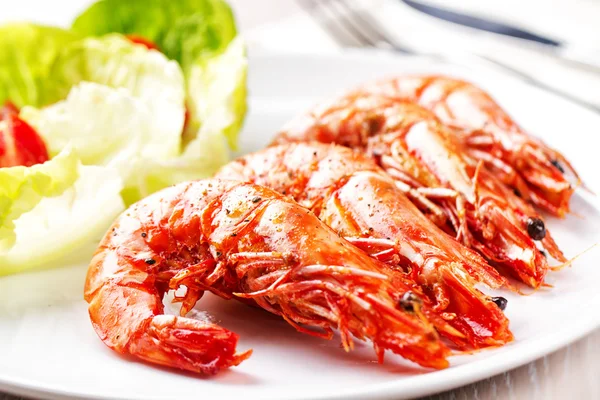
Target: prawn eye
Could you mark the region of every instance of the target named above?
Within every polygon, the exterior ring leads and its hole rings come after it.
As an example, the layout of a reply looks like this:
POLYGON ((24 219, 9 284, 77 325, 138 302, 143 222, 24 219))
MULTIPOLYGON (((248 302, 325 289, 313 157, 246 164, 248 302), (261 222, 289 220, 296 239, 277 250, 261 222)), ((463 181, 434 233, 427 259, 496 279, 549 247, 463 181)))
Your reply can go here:
POLYGON ((497 297, 492 297, 491 300, 493 302, 503 311, 506 309, 508 301, 506 298, 499 296, 497 297))
POLYGON ((416 295, 411 291, 406 291, 400 299, 398 303, 399 307, 406 311, 411 312, 415 311, 415 305, 416 305, 420 306, 422 304, 422 300, 416 295))
POLYGON ((527 222, 527 231, 529 236, 534 240, 543 240, 546 235, 546 231, 544 222, 538 218, 529 218, 527 222))
POLYGON ((550 163, 562 173, 564 174, 565 172, 564 168, 562 166, 559 162, 558 160, 551 160, 550 163))

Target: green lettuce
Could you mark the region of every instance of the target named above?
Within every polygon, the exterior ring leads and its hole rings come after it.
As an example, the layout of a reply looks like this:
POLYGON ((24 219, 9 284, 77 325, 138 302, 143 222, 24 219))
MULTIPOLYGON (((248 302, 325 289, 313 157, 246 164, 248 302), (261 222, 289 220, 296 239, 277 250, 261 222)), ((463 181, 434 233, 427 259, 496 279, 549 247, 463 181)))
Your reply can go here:
POLYGON ((45 196, 56 196, 74 184, 78 177, 77 170, 77 157, 68 150, 62 155, 47 163, 30 167, 0 168, 0 175, 0 214, 0 250, 6 250, 14 245, 16 238, 14 231, 14 220, 30 210, 45 196))
POLYGON ((169 60, 161 53, 127 41, 122 36, 113 34, 100 38, 89 38, 69 45, 57 58, 52 69, 57 97, 67 97, 50 106, 42 108, 24 107, 20 116, 34 127, 47 143, 51 155, 57 154, 67 145, 75 146, 84 164, 109 166, 119 169, 124 183, 123 197, 128 205, 164 187, 183 181, 209 177, 230 158, 225 138, 233 139, 241 124, 241 116, 245 111, 245 85, 239 83, 245 80, 246 68, 245 49, 241 39, 234 39, 224 52, 193 67, 190 85, 195 94, 190 105, 203 121, 193 136, 188 136, 186 143, 182 144, 185 108, 183 75, 177 63, 169 60))
POLYGON ((201 125, 206 123, 207 111, 215 111, 221 114, 228 114, 229 124, 224 127, 223 134, 227 137, 230 147, 236 148, 238 134, 246 112, 246 71, 247 65, 244 44, 236 35, 235 21, 230 7, 222 0, 132 0, 128 1, 114 0, 101 0, 82 13, 73 23, 72 29, 80 35, 101 35, 115 32, 123 34, 137 35, 150 40, 168 57, 180 63, 186 80, 189 115, 184 136, 185 143, 195 138, 201 125), (226 87, 228 97, 215 95, 224 86, 235 85, 233 96, 228 95, 233 91, 226 87))
POLYGON ((78 41, 66 46, 56 58, 50 70, 50 75, 53 82, 52 87, 53 94, 49 95, 56 101, 66 98, 72 87, 83 81, 92 82, 115 88, 123 88, 128 90, 133 96, 145 99, 150 105, 155 107, 152 112, 170 115, 174 112, 179 113, 183 123, 185 92, 185 82, 181 69, 177 63, 169 60, 160 52, 148 49, 141 45, 132 43, 121 35, 115 34, 97 38, 89 38, 78 41))
MULTIPOLYGON (((196 137, 181 151, 180 146, 182 119, 162 123, 157 120, 166 118, 165 113, 153 114, 147 104, 148 99, 132 96, 131 92, 123 88, 113 88, 89 82, 82 82, 73 88, 65 100, 41 109, 25 107, 19 116, 35 127, 49 145, 50 154, 54 154, 66 146, 72 146, 77 149, 83 163, 87 165, 102 165, 117 169, 124 183, 123 196, 126 203, 130 204, 162 188, 183 181, 209 177, 230 158, 222 128, 230 123, 229 115, 216 114, 204 124, 196 137)), ((183 113, 182 108, 179 113, 175 113, 173 119, 183 113)))
POLYGON ((36 269, 55 267, 88 259, 112 221, 125 206, 171 184, 210 176, 229 159, 229 147, 235 147, 246 109, 246 81, 247 63, 244 43, 237 35, 230 7, 223 0, 102 0, 89 8, 73 24, 71 31, 28 24, 13 24, 0 27, 0 104, 8 99, 21 108, 20 117, 33 126, 47 144, 51 160, 41 165, 0 169, 0 275, 36 269), (151 50, 126 38, 129 34, 150 39, 161 51, 151 50))
POLYGON ((13 167, 0 169, 0 267, 0 276, 23 271, 60 266, 67 260, 73 259, 80 260, 89 257, 110 223, 125 208, 120 195, 122 185, 118 171, 107 167, 82 166, 76 152, 68 148, 48 162, 30 167, 13 167))
POLYGON ((195 121, 201 121, 200 126, 206 125, 203 130, 197 131, 198 127, 194 127, 198 133, 186 135, 186 140, 208 130, 214 131, 220 129, 228 141, 230 147, 236 149, 238 133, 241 129, 245 114, 247 110, 246 95, 247 62, 244 43, 240 38, 236 38, 220 55, 195 64, 190 70, 188 85, 189 92, 188 105, 190 112, 194 117, 190 125, 195 121))
MULTIPOLYGON (((127 203, 134 202, 160 188, 153 184, 150 190, 147 185, 150 165, 180 156, 182 152, 182 134, 185 116, 185 89, 183 75, 178 64, 169 60, 161 53, 130 42, 119 35, 109 35, 102 38, 90 38, 70 44, 57 58, 51 70, 57 98, 66 98, 42 109, 27 107, 22 109, 20 116, 34 127, 47 143, 51 157, 56 154, 69 144, 76 148, 84 164, 110 166, 118 169, 124 182, 127 203)), ((221 156, 203 153, 205 157, 221 156)), ((196 178, 188 175, 187 179, 196 178)))
POLYGON ((123 194, 126 200, 136 199, 170 185, 180 182, 211 177, 223 165, 229 161, 229 153, 226 141, 220 129, 209 129, 209 125, 203 125, 199 133, 186 147, 183 153, 177 157, 161 160, 156 159, 144 161, 140 160, 140 169, 144 168, 143 182, 138 182, 137 188, 146 191, 142 192, 130 191, 123 194))
POLYGON ((110 165, 116 162, 125 166, 131 159, 140 156, 160 158, 168 158, 180 154, 180 140, 184 111, 182 106, 169 116, 160 113, 154 114, 154 104, 134 96, 125 88, 114 88, 90 82, 83 82, 72 88, 66 99, 44 108, 24 107, 19 116, 32 125, 45 141, 51 156, 56 155, 69 145, 75 147, 85 165, 110 165))
POLYGON ((186 73, 188 69, 200 59, 209 57, 224 50, 236 34, 235 22, 231 9, 224 0, 127 0, 102 0, 95 3, 80 15, 72 24, 72 30, 83 36, 98 36, 114 32, 132 35, 137 35, 150 40, 168 57, 179 62, 186 73))
MULTIPOLYGON (((83 82, 74 87, 66 99, 51 106, 40 109, 29 107, 23 109, 20 116, 34 127, 49 145, 50 154, 54 154, 67 145, 74 146, 81 155, 82 162, 87 165, 99 165, 117 168, 123 181, 127 204, 129 204, 163 187, 147 186, 147 177, 150 172, 159 173, 150 167, 164 160, 176 158, 181 154, 181 132, 183 125, 183 106, 176 112, 170 115, 153 112, 152 103, 143 98, 134 97, 129 90, 122 88, 114 88, 89 82, 83 82)), ((194 177, 188 176, 188 180, 194 177)))
POLYGON ((36 25, 28 23, 12 23, 0 26, 0 105, 9 100, 19 107, 26 105, 40 106, 48 103, 49 99, 45 99, 46 88, 52 85, 52 80, 48 75, 49 69, 57 55, 64 46, 78 39, 75 33, 58 28, 36 25))

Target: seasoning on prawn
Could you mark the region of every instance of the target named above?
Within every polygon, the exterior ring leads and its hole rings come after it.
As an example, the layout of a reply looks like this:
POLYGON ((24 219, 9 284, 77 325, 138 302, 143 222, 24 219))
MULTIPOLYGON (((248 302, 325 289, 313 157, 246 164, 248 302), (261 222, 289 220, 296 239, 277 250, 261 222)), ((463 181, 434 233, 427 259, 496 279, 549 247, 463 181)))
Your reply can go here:
POLYGON ((203 374, 212 374, 240 363, 250 356, 251 351, 236 353, 238 335, 218 325, 185 317, 206 290, 226 299, 238 298, 253 302, 268 311, 281 316, 299 331, 329 339, 333 338, 333 329, 339 330, 343 346, 347 351, 353 348, 352 337, 372 342, 380 362, 386 349, 426 367, 447 368, 449 351, 425 316, 431 314, 431 306, 415 284, 402 274, 373 259, 342 238, 295 202, 269 189, 251 184, 213 179, 179 184, 156 193, 132 206, 115 221, 113 227, 119 230, 118 236, 107 233, 93 257, 86 279, 85 294, 93 327, 102 341, 113 350, 153 363, 203 374), (187 286, 186 293, 176 299, 182 303, 181 316, 165 315, 162 302, 165 291, 187 286), (425 300, 410 313, 398 305, 398 300, 409 291, 425 300))
MULTIPOLYGON (((543 221, 531 205, 518 196, 498 179, 479 161, 470 155, 451 129, 441 124, 431 112, 415 104, 376 95, 352 93, 320 107, 288 124, 276 139, 275 143, 313 140, 329 143, 336 143, 362 151, 376 160, 413 202, 439 226, 455 235, 457 240, 478 252, 512 276, 535 288, 543 284, 549 265, 534 240, 528 233, 528 221, 533 218, 543 221)), ((552 238, 548 230, 539 242, 556 260, 567 261, 552 238)))
POLYGON ((518 190, 523 197, 542 209, 562 218, 569 212, 569 202, 576 186, 581 184, 580 178, 570 163, 561 153, 545 144, 542 140, 529 134, 522 128, 482 89, 466 81, 446 76, 430 75, 406 75, 364 86, 359 92, 383 95, 397 100, 414 102, 432 111, 445 124, 458 130, 453 131, 462 134, 467 150, 472 157, 483 160, 487 168, 507 185, 518 190))
MULTIPOLYGON (((478 255, 463 246, 438 228, 417 209, 396 185, 394 181, 368 157, 345 147, 314 142, 309 144, 295 143, 271 147, 240 158, 223 167, 216 175, 222 178, 244 180, 272 188, 281 193, 285 192, 306 207, 337 232, 375 258, 388 264, 390 269, 406 271, 420 286, 434 306, 431 311, 438 317, 430 320, 442 322, 437 327, 440 333, 462 348, 494 346, 505 344, 513 338, 508 326, 508 320, 494 302, 474 287, 474 282, 481 282, 491 287, 503 286, 506 281, 478 255)), ((401 306, 408 310, 412 301, 400 301, 401 306)))

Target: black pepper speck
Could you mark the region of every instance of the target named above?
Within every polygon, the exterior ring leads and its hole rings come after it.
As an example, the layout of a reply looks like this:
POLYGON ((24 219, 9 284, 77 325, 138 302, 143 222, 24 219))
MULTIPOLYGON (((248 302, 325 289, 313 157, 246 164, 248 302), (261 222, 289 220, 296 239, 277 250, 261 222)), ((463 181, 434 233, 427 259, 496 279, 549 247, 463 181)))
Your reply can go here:
POLYGON ((406 311, 411 312, 415 311, 415 305, 420 305, 422 304, 422 300, 416 295, 411 291, 407 291, 400 299, 398 303, 399 307, 406 311))

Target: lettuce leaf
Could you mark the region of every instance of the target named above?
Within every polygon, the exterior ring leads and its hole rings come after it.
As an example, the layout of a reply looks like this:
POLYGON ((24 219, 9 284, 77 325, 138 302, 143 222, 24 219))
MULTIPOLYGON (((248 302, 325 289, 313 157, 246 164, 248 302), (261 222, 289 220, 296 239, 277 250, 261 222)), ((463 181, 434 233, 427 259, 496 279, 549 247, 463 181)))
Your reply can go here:
POLYGON ((41 109, 25 106, 19 116, 36 129, 46 142, 51 156, 58 154, 69 144, 75 147, 83 163, 87 165, 111 165, 116 159, 126 162, 132 157, 139 155, 162 158, 178 155, 180 151, 180 133, 183 126, 182 107, 163 124, 158 119, 168 119, 162 114, 153 114, 152 104, 133 96, 130 91, 123 88, 116 89, 90 82, 83 82, 73 88, 66 99, 41 109), (163 125, 170 128, 162 129, 163 125))
POLYGON ((170 159, 180 155, 181 135, 183 124, 183 105, 175 112, 168 114, 154 111, 156 105, 152 100, 135 97, 125 88, 114 88, 89 82, 83 82, 74 87, 66 99, 46 108, 38 109, 27 107, 22 110, 20 116, 34 127, 49 145, 50 154, 54 155, 67 145, 75 146, 85 165, 99 165, 117 168, 125 184, 128 204, 161 188, 153 186, 151 190, 146 186, 147 176, 151 169, 150 166, 162 160, 170 159))
POLYGON ((14 220, 30 210, 45 196, 55 196, 60 194, 75 182, 78 178, 77 169, 77 157, 69 150, 65 150, 65 152, 50 162, 29 167, 17 167, 0 169, 0 209, 0 250, 6 250, 14 245, 16 238, 14 231, 14 220))
POLYGON ((195 64, 191 67, 188 80, 189 94, 188 105, 190 113, 193 117, 188 122, 189 127, 193 127, 191 132, 198 132, 194 135, 187 132, 185 139, 189 141, 202 132, 197 131, 201 125, 204 132, 220 130, 227 139, 230 147, 236 150, 238 133, 241 129, 247 109, 246 97, 247 61, 244 43, 241 38, 235 38, 222 54, 195 64), (198 126, 194 126, 195 121, 201 121, 198 126))
POLYGON ((145 163, 146 171, 146 181, 143 187, 152 192, 166 186, 188 180, 205 178, 213 175, 221 166, 229 161, 227 142, 234 148, 246 109, 246 68, 245 47, 241 38, 235 38, 223 53, 202 63, 196 65, 191 69, 190 90, 193 95, 189 104, 190 113, 196 113, 203 122, 193 136, 187 136, 183 153, 179 157, 145 163))
POLYGON ((188 180, 210 177, 223 165, 229 161, 229 152, 227 144, 234 148, 246 109, 246 63, 244 42, 237 37, 222 54, 195 66, 191 69, 190 90, 192 94, 189 113, 196 113, 203 122, 193 136, 187 136, 183 153, 179 157, 147 163, 147 181, 145 187, 151 192, 169 185, 188 180))
POLYGON ((10 100, 22 108, 21 117, 33 126, 47 143, 52 159, 41 165, 0 169, 0 275, 36 269, 49 268, 87 260, 110 223, 125 206, 171 184, 210 176, 229 159, 229 147, 234 147, 246 110, 246 78, 247 64, 244 43, 237 35, 230 7, 222 0, 101 0, 81 15, 73 24, 72 32, 27 24, 0 27, 0 101, 10 100), (122 34, 135 34, 155 42, 162 52, 150 50, 125 38, 122 34))
POLYGON ((66 146, 74 146, 84 164, 109 166, 118 170, 125 184, 122 194, 126 204, 130 204, 158 190, 176 183, 210 176, 229 159, 229 152, 223 134, 224 126, 230 125, 231 121, 228 114, 215 114, 204 124, 195 138, 181 152, 179 147, 182 121, 165 124, 156 123, 156 118, 164 118, 164 115, 153 115, 143 98, 137 98, 124 88, 113 88, 89 82, 83 82, 73 88, 66 100, 41 109, 26 106, 19 115, 35 128, 49 145, 49 152, 54 155, 66 146), (162 130, 161 125, 174 126, 179 122, 179 129, 162 130))
MULTIPOLYGON (((118 169, 125 184, 124 195, 128 204, 152 192, 147 186, 149 165, 179 156, 182 151, 182 134, 185 117, 185 94, 183 74, 178 64, 169 60, 161 53, 130 42, 120 35, 113 34, 99 39, 89 38, 69 45, 57 58, 52 68, 56 98, 66 98, 50 106, 39 109, 28 107, 23 108, 20 116, 35 128, 47 143, 51 157, 56 154, 69 144, 76 148, 84 164, 110 166, 118 169)), ((157 190, 162 187, 151 186, 157 190)), ((217 159, 223 158, 216 154, 217 159)))
POLYGON ((245 85, 241 85, 246 73, 245 50, 242 40, 237 39, 221 54, 192 68, 193 108, 204 121, 182 147, 181 143, 185 112, 183 82, 179 66, 159 53, 125 41, 121 36, 110 35, 100 39, 88 39, 75 43, 59 56, 53 68, 57 88, 69 88, 75 82, 66 99, 41 109, 25 107, 20 116, 35 128, 48 144, 50 154, 55 155, 69 144, 76 148, 84 164, 112 166, 118 169, 125 183, 123 197, 127 205, 164 187, 183 181, 203 178, 211 175, 230 158, 225 137, 234 141, 245 111, 245 85), (109 73, 117 69, 119 74, 109 73))
POLYGON ((226 141, 219 129, 211 130, 204 124, 198 135, 187 146, 185 150, 180 156, 162 160, 155 159, 153 160, 141 161, 140 169, 144 168, 144 183, 140 182, 137 187, 145 190, 145 192, 137 192, 131 191, 123 194, 127 200, 139 198, 165 187, 180 182, 205 178, 212 176, 220 167, 229 161, 229 153, 226 141))
MULTIPOLYGON (((148 50, 145 46, 132 43, 121 35, 115 34, 97 38, 90 38, 78 41, 67 46, 56 58, 50 71, 53 94, 48 94, 55 102, 66 98, 72 87, 83 81, 92 82, 115 88, 126 88, 133 96, 144 99, 157 117, 164 115, 165 119, 156 122, 164 122, 171 125, 176 113, 178 117, 175 122, 184 120, 185 82, 181 69, 176 62, 168 60, 163 53, 153 50, 148 50)), ((167 129, 181 129, 180 124, 173 127, 163 127, 167 129)))
POLYGON ((71 149, 67 148, 53 159, 45 163, 29 167, 0 168, 0 222, 0 276, 23 271, 60 266, 68 260, 83 261, 89 259, 94 248, 112 221, 125 208, 119 193, 122 185, 118 171, 112 168, 81 165, 77 154, 71 149))
POLYGON ((114 32, 123 34, 138 35, 150 40, 168 57, 179 62, 185 72, 200 59, 209 57, 224 50, 236 34, 235 22, 231 9, 224 0, 127 0, 102 0, 95 3, 80 15, 72 24, 72 30, 83 36, 98 36, 114 32))
POLYGON ((223 133, 227 138, 231 148, 236 148, 238 134, 246 112, 246 75, 247 65, 244 43, 240 38, 236 39, 235 21, 230 8, 224 0, 132 0, 128 1, 114 0, 101 0, 90 7, 73 22, 72 29, 80 35, 100 35, 114 32, 140 36, 153 42, 169 58, 177 61, 181 65, 186 81, 189 115, 184 136, 184 144, 196 138, 201 125, 207 123, 207 118, 213 112, 220 114, 219 119, 229 119, 230 123, 225 126, 223 133), (227 95, 219 95, 219 90, 225 90, 227 95))
POLYGON ((25 23, 12 23, 0 26, 0 105, 10 101, 19 107, 26 105, 40 106, 46 104, 45 93, 47 86, 52 85, 52 81, 48 76, 49 69, 57 55, 64 46, 78 39, 75 33, 58 28, 25 23))

